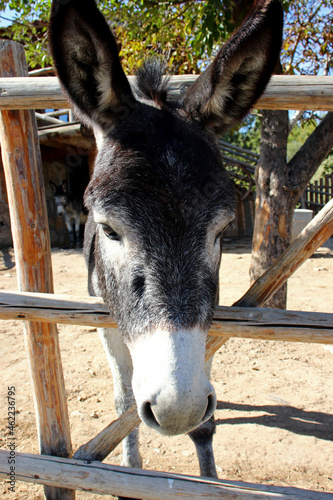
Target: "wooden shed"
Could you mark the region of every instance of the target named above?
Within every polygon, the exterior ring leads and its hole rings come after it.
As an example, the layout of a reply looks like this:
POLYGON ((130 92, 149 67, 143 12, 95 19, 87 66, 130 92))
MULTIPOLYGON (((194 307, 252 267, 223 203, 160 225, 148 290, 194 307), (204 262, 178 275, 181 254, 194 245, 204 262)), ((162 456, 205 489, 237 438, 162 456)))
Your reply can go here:
MULTIPOLYGON (((64 225, 63 218, 57 216, 54 198, 54 189, 50 186, 51 181, 57 185, 66 180, 70 190, 74 182, 79 182, 87 184, 93 163, 95 148, 95 142, 91 133, 73 120, 70 110, 50 110, 36 113, 38 125, 38 132, 42 157, 43 169, 51 244, 56 247, 65 247, 68 243, 68 235, 64 225)), ((0 248, 12 246, 12 239, 8 203, 3 170, 2 160, 0 158, 0 248)))

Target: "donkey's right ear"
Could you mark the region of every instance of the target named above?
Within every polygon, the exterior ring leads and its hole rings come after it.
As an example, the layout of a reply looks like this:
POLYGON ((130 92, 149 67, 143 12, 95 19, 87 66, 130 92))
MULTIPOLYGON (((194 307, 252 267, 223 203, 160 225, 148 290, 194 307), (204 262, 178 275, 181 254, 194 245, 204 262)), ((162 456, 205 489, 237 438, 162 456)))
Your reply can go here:
POLYGON ((116 42, 103 15, 99 11, 94 0, 53 0, 49 28, 49 40, 51 51, 60 81, 76 112, 85 123, 104 132, 112 128, 127 117, 136 106, 136 102, 129 83, 122 68, 119 57, 116 42))

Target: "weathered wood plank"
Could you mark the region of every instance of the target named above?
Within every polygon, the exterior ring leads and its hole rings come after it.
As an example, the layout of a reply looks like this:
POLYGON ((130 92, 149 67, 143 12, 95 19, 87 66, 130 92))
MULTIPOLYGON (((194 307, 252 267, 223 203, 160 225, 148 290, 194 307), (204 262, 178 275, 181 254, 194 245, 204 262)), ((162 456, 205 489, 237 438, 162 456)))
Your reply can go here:
MULTIPOLYGON (((2 156, 10 211, 19 289, 23 291, 46 292, 53 292, 53 285, 49 236, 41 157, 38 143, 37 126, 34 112, 30 111, 17 110, 0 112, 0 135, 2 156)), ((58 337, 56 325, 32 322, 27 322, 24 328, 29 365, 33 386, 40 451, 47 455, 71 456, 71 445, 67 406, 58 337)), ((28 75, 23 46, 17 43, 9 41, 0 41, 0 75, 28 75)), ((46 492, 48 500, 64 499, 73 499, 75 494, 71 491, 48 488, 46 492)))
MULTIPOLYGON (((333 77, 327 76, 322 77, 312 76, 277 76, 272 77, 265 92, 254 107, 258 109, 271 109, 320 110, 324 111, 333 110, 333 77)), ((30 77, 26 78, 0 78, 0 109, 26 109, 67 108, 69 105, 63 94, 57 77, 30 77)), ((197 75, 183 75, 171 77, 170 83, 172 99, 179 97, 189 85, 195 81, 197 75)), ((134 77, 129 77, 130 83, 134 85, 134 77)))
POLYGON ((88 442, 80 447, 75 453, 73 457, 76 460, 103 461, 122 441, 126 436, 130 433, 140 424, 141 420, 138 414, 136 405, 133 405, 127 412, 112 422, 107 426, 92 439, 88 442))
POLYGON ((271 79, 266 91, 256 104, 254 108, 261 109, 283 109, 287 110, 291 109, 300 110, 319 110, 326 111, 333 110, 333 77, 329 77, 323 76, 319 77, 315 76, 292 76, 275 75, 271 79))
POLYGON ((48 109, 52 108, 57 109, 71 107, 65 98, 57 77, 23 77, 19 78, 15 77, 9 78, 0 78, 0 109, 48 109))
POLYGON ((63 148, 66 144, 85 150, 90 150, 94 146, 95 142, 94 138, 90 137, 86 137, 82 135, 81 130, 81 124, 72 124, 74 123, 66 124, 63 121, 63 125, 58 127, 52 127, 45 129, 38 129, 38 135, 40 143, 45 146, 59 148, 63 148))
MULTIPOLYGON (((240 337, 265 340, 279 340, 318 343, 333 343, 333 314, 309 312, 287 311, 264 308, 234 307, 217 306, 215 311, 214 320, 209 335, 217 337, 240 337)), ((117 328, 117 323, 109 314, 101 299, 95 298, 77 298, 47 294, 8 292, 0 292, 0 319, 7 320, 26 320, 54 323, 113 328, 117 328)))
MULTIPOLYGON (((258 500, 262 499, 287 500, 327 500, 332 499, 332 494, 318 491, 312 491, 290 487, 280 487, 276 486, 210 479, 184 475, 126 468, 98 462, 89 462, 21 453, 16 453, 15 476, 16 480, 54 486, 60 486, 84 490, 103 495, 110 495, 150 500, 200 500, 204 499, 217 500, 258 500)), ((8 451, 0 449, 0 477, 8 480, 8 451)))

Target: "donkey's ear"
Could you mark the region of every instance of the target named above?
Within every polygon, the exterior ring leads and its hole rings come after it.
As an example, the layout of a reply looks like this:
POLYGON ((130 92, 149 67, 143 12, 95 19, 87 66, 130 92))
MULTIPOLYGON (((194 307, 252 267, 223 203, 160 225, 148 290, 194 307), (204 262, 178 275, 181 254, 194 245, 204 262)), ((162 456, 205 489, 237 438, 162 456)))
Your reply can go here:
POLYGON ((52 5, 49 29, 49 39, 51 51, 60 81, 63 87, 79 116, 89 125, 106 131, 128 116, 135 106, 136 102, 127 79, 123 71, 118 54, 116 42, 103 15, 98 10, 94 0, 53 0, 52 5))
POLYGON ((200 121, 205 127, 212 129, 217 133, 222 133, 234 126, 245 116, 263 92, 277 63, 282 41, 283 13, 279 0, 259 0, 250 15, 220 50, 215 59, 205 71, 188 90, 184 98, 184 108, 186 112, 192 119, 200 121))

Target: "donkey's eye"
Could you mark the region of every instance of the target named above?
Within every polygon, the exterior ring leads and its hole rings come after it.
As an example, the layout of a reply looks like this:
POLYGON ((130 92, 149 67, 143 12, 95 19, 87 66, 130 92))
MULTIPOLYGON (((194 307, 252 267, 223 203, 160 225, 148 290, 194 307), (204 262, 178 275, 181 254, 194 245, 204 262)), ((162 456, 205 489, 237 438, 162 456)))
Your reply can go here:
POLYGON ((232 223, 228 223, 221 231, 219 231, 216 237, 215 243, 216 243, 222 238, 223 234, 227 229, 230 225, 232 223))
POLYGON ((116 241, 120 241, 121 238, 120 238, 119 234, 114 231, 111 227, 106 224, 101 224, 101 226, 105 235, 110 239, 116 241))

